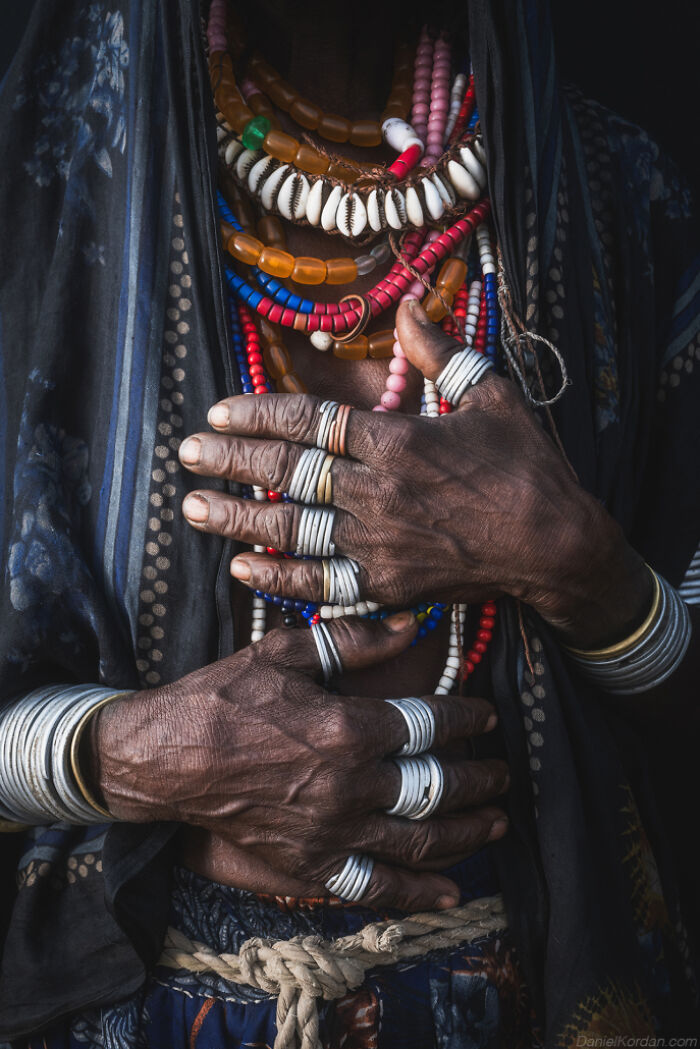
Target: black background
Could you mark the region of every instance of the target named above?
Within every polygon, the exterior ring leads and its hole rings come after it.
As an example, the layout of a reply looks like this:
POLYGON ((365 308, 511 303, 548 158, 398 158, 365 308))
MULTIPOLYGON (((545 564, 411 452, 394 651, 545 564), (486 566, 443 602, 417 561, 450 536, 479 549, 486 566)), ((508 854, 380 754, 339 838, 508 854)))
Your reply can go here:
MULTIPOLYGON (((585 93, 645 128, 678 163, 693 186, 696 198, 700 201, 700 56, 700 4, 692 0, 669 0, 653 6, 634 0, 590 0, 577 4, 570 0, 551 0, 562 76, 580 86, 585 93)), ((35 0, 0 0, 0 77, 5 73, 35 0)))

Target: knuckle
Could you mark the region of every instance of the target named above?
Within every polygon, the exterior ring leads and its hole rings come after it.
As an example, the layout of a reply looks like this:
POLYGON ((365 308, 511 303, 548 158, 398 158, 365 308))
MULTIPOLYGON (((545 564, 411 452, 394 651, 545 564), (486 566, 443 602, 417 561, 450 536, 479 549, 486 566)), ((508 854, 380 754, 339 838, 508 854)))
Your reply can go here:
POLYGON ((355 754, 362 746, 364 741, 362 730, 348 708, 339 704, 333 711, 329 712, 324 734, 327 738, 334 751, 338 751, 347 754, 355 754))
POLYGON ((273 422, 276 429, 286 433, 291 441, 303 441, 308 435, 318 399, 305 395, 301 395, 287 395, 282 398, 277 398, 272 402, 271 407, 273 422))
POLYGON ((430 860, 439 843, 441 835, 436 824, 429 822, 427 823, 417 823, 408 841, 406 852, 406 860, 411 864, 420 864, 430 860))
POLYGON ((221 436, 211 438, 210 434, 210 439, 204 443, 210 454, 207 458, 210 458, 212 471, 217 475, 225 477, 232 476, 234 467, 235 458, 233 450, 233 441, 229 438, 221 436))

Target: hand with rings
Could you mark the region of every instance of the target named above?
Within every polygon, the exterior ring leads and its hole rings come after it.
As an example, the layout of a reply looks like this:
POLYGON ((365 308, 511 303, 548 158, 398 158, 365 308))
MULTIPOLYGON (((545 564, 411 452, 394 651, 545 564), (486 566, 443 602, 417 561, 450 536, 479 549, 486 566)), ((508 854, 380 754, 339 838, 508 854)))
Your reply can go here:
POLYGON ((599 502, 584 490, 515 387, 429 322, 418 305, 406 302, 397 314, 397 328, 408 360, 456 401, 456 411, 438 418, 356 410, 308 395, 238 396, 218 403, 209 414, 214 433, 200 433, 184 441, 179 452, 182 463, 196 474, 289 493, 296 502, 256 502, 201 488, 187 495, 182 508, 191 525, 253 545, 312 555, 312 559, 275 559, 263 554, 241 553, 232 561, 232 574, 251 588, 277 595, 351 607, 377 604, 403 608, 427 599, 475 602, 507 593, 533 606, 543 617, 584 648, 619 627, 618 619, 645 605, 647 584, 643 563, 599 502))
POLYGON ((498 802, 508 785, 507 765, 498 759, 463 760, 463 741, 491 730, 497 721, 493 706, 481 699, 444 696, 406 697, 390 701, 330 694, 318 682, 339 670, 359 670, 399 656, 416 636, 416 621, 408 612, 378 622, 349 617, 305 630, 273 630, 260 642, 171 684, 129 695, 107 706, 94 718, 92 781, 115 818, 135 822, 159 820, 183 822, 184 862, 193 869, 220 882, 275 895, 336 896, 417 911, 456 904, 456 884, 439 873, 504 833, 508 822, 498 802), (126 719, 135 731, 124 734, 126 719))

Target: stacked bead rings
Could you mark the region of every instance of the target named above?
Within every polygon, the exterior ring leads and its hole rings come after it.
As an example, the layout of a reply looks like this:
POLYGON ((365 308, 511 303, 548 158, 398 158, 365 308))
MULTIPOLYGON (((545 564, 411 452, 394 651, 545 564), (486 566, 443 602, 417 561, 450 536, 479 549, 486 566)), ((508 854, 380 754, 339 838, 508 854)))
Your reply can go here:
POLYGON ((320 509, 309 507, 304 507, 301 513, 298 532, 296 551, 297 556, 328 557, 333 557, 335 553, 335 544, 331 538, 336 513, 334 509, 320 509))
POLYGON ((416 697, 408 697, 397 699, 389 699, 385 701, 397 708, 404 718, 409 734, 409 739, 395 754, 400 757, 408 757, 424 753, 432 747, 435 739, 435 720, 433 712, 429 705, 423 700, 416 697))
POLYGON ((330 878, 325 884, 326 889, 335 896, 346 902, 357 902, 365 895, 370 881, 374 865, 374 861, 371 857, 360 854, 350 854, 340 872, 330 878))
POLYGON ((332 486, 330 470, 334 456, 328 456, 323 448, 307 448, 302 453, 291 479, 288 490, 289 498, 295 501, 309 504, 328 501, 326 495, 332 495, 332 486))
POLYGON ((444 775, 441 765, 434 756, 428 754, 418 757, 398 757, 393 759, 401 774, 401 784, 398 798, 394 806, 387 810, 387 814, 414 820, 423 820, 429 817, 436 809, 441 801, 444 790, 444 775))
POLYGON ((322 403, 319 410, 321 418, 316 438, 316 444, 318 448, 323 449, 334 455, 344 456, 346 452, 346 434, 348 421, 352 406, 346 405, 341 405, 337 402, 328 400, 322 403))
POLYGON ((477 384, 489 369, 493 368, 493 363, 489 358, 470 347, 466 347, 453 356, 435 381, 436 386, 442 397, 452 405, 457 405, 465 392, 468 388, 477 384))
POLYGON ((333 638, 325 622, 320 621, 312 625, 311 632, 317 648, 325 683, 329 682, 334 676, 342 674, 343 668, 340 654, 333 638))
POLYGON ((338 557, 336 558, 324 558, 322 562, 323 568, 323 600, 325 604, 337 605, 346 607, 358 604, 360 600, 360 593, 358 581, 359 567, 358 563, 349 557, 338 557))

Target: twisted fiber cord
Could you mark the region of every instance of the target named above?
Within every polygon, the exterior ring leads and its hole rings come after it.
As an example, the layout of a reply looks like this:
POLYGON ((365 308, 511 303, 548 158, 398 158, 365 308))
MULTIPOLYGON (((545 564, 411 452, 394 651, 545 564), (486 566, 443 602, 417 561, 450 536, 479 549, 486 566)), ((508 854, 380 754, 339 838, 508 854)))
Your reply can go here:
POLYGON ((169 927, 159 965, 201 973, 213 973, 225 980, 258 988, 277 997, 277 1033, 273 1049, 321 1049, 316 999, 334 1000, 359 987, 367 970, 422 956, 431 951, 466 944, 507 927, 502 895, 472 900, 463 906, 439 912, 416 914, 401 920, 369 924, 357 933, 330 941, 314 936, 295 937, 287 941, 252 938, 242 944, 238 954, 218 954, 206 945, 193 941, 176 929, 169 927))

